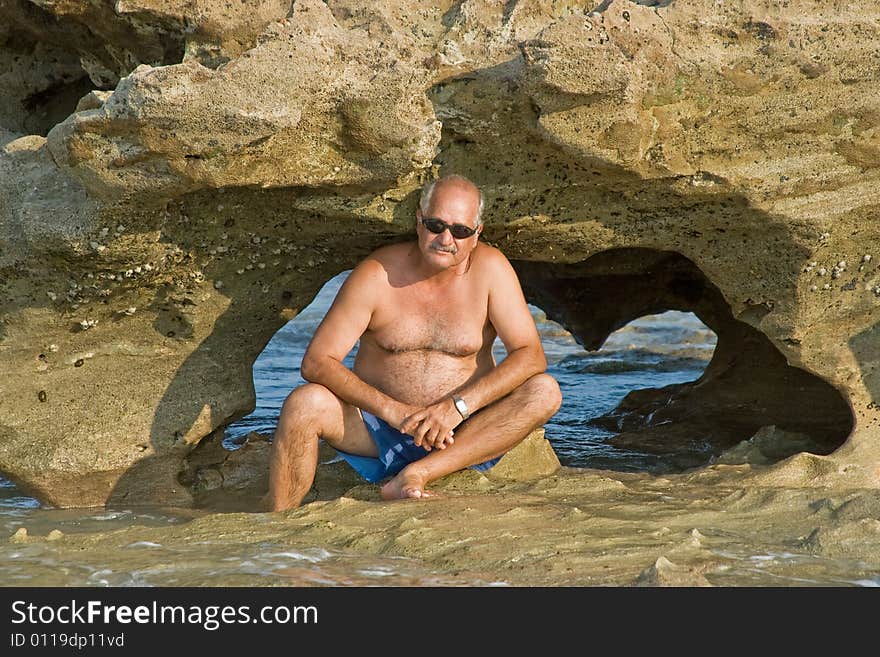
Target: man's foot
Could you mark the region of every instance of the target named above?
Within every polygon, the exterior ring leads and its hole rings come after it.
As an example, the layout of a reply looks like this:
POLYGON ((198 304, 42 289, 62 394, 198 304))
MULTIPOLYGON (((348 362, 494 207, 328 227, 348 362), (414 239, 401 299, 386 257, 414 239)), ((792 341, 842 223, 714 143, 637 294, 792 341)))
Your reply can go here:
POLYGON ((426 489, 427 481, 426 475, 409 466, 399 473, 382 487, 380 492, 383 499, 387 500, 400 499, 434 497, 434 493, 426 489))

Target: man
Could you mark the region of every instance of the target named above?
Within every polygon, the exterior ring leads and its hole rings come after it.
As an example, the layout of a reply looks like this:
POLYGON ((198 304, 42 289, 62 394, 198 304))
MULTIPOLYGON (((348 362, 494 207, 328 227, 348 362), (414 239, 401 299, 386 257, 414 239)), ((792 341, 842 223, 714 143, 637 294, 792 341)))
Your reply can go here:
POLYGON ((429 497, 429 482, 466 467, 487 469, 560 407, 561 395, 555 379, 545 373, 546 358, 514 270, 502 252, 479 241, 483 200, 478 188, 463 176, 449 175, 425 186, 417 213, 417 241, 381 247, 352 270, 311 341, 302 361, 301 375, 309 382, 293 391, 283 404, 271 451, 268 504, 271 511, 297 507, 311 487, 317 465, 319 437, 332 446, 368 481, 392 478, 380 488, 384 499, 429 497), (509 355, 497 366, 491 350, 497 334, 509 355), (359 339, 360 345, 352 370, 341 363, 359 339))

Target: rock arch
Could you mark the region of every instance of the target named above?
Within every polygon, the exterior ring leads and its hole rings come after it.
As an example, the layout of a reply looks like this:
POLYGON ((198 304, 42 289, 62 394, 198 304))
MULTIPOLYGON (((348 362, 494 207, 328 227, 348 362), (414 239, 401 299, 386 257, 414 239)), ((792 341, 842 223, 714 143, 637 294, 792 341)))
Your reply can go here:
MULTIPOLYGON (((853 428, 852 414, 842 395, 822 379, 787 362, 784 356, 762 332, 732 315, 731 308, 720 291, 692 261, 676 252, 643 248, 620 248, 603 251, 575 264, 554 264, 517 261, 515 265, 529 299, 546 310, 549 317, 566 327, 587 350, 599 349, 610 333, 642 315, 674 310, 692 312, 718 335, 718 341, 712 359, 701 377, 693 382, 630 392, 615 410, 598 419, 599 425, 619 434, 611 441, 616 445, 679 457, 675 461, 683 468, 701 465, 769 425, 788 434, 791 444, 785 448, 785 433, 772 451, 771 461, 801 451, 806 435, 815 454, 829 454, 842 444, 853 428)), ((747 315, 753 319, 768 309, 757 307, 747 315)))

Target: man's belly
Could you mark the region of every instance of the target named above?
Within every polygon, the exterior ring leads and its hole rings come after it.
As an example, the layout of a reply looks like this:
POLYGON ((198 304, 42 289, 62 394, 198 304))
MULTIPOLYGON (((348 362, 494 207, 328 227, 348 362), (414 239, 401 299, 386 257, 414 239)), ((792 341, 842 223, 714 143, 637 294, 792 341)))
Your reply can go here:
POLYGON ((474 378, 483 374, 495 365, 489 358, 478 359, 474 357, 459 357, 436 351, 424 349, 399 353, 363 354, 359 351, 353 370, 362 380, 397 400, 411 405, 425 406, 439 401, 474 378))

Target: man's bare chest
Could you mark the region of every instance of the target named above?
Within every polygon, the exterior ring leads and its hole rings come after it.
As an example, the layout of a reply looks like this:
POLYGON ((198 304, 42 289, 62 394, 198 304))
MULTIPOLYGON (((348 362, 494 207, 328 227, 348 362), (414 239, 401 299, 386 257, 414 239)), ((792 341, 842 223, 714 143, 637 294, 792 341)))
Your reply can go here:
POLYGON ((464 357, 475 354, 494 338, 494 333, 487 320, 487 299, 477 291, 468 290, 457 297, 439 297, 390 292, 375 313, 368 329, 371 339, 382 349, 391 353, 402 353, 414 351, 436 351, 455 356, 464 357))

